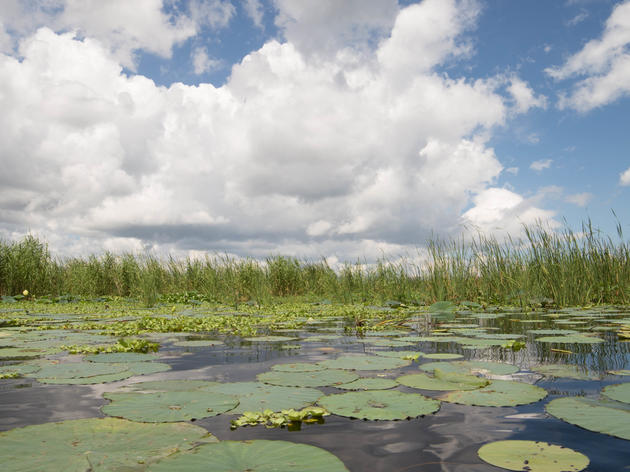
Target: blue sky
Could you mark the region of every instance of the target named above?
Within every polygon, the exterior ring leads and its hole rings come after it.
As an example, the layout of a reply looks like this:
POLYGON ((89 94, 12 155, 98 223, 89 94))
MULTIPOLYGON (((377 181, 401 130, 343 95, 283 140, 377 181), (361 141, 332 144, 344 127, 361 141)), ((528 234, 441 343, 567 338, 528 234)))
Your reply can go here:
POLYGON ((30 231, 44 237, 59 254, 83 254, 105 250, 194 254, 210 251, 262 257, 272 252, 344 260, 416 253, 430 234, 454 236, 472 228, 501 237, 537 220, 556 227, 565 220, 577 228, 587 217, 609 234, 615 234, 614 210, 629 235, 630 231, 630 1, 596 0, 543 1, 459 0, 398 1, 394 0, 242 0, 110 0, 4 0, 0 5, 0 124, 0 160, 5 173, 0 179, 0 236, 13 240, 30 231))

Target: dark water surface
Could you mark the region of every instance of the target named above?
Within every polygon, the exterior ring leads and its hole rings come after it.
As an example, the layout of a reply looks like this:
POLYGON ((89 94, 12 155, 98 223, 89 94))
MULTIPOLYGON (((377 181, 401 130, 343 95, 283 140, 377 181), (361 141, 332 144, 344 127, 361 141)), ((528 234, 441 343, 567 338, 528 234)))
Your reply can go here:
MULTIPOLYGON (((225 345, 199 348, 183 348, 164 343, 159 352, 162 357, 159 361, 170 364, 173 370, 164 373, 134 377, 125 381, 87 386, 46 385, 29 378, 0 380, 0 430, 55 421, 103 416, 99 408, 105 404, 102 393, 133 382, 163 379, 200 379, 224 382, 255 381, 257 374, 268 371, 272 365, 279 363, 322 361, 346 352, 364 353, 379 350, 418 350, 424 352, 453 352, 463 354, 465 359, 502 361, 516 365, 526 374, 520 378, 548 390, 548 397, 536 403, 515 407, 474 407, 443 402, 438 413, 415 419, 396 421, 366 421, 331 415, 321 424, 303 424, 300 431, 290 431, 285 428, 267 429, 263 426, 230 429, 230 421, 237 416, 226 414, 194 421, 222 440, 274 439, 314 445, 333 453, 352 471, 424 471, 474 472, 503 470, 485 463, 478 458, 477 451, 482 445, 492 441, 511 439, 542 441, 569 447, 588 456, 591 462, 586 470, 602 472, 630 470, 630 441, 582 429, 546 414, 543 406, 555 398, 570 396, 597 396, 604 386, 629 381, 630 377, 606 374, 609 370, 630 368, 630 344, 618 338, 614 332, 600 332, 606 342, 594 345, 572 345, 571 354, 551 351, 553 345, 533 341, 533 336, 528 336, 526 347, 515 352, 507 348, 464 349, 452 343, 419 342, 412 347, 376 347, 353 335, 321 342, 304 342, 310 335, 344 333, 342 321, 333 321, 326 325, 320 325, 298 332, 299 340, 281 343, 269 342, 247 342, 234 338, 225 339, 225 345), (542 363, 568 363, 583 367, 585 371, 601 375, 601 379, 586 381, 543 377, 529 372, 529 367, 542 363), (300 349, 283 349, 284 344, 301 345, 300 349)), ((525 332, 530 329, 559 327, 550 320, 538 324, 524 325, 509 320, 523 315, 511 314, 500 318, 465 321, 489 328, 500 328, 489 332, 525 332)), ((383 372, 358 372, 362 377, 383 374, 390 378, 419 371, 417 365, 434 360, 421 358, 406 367, 383 372)), ((417 330, 408 334, 423 334, 427 326, 437 326, 439 321, 420 318, 410 325, 417 330)), ((342 392, 334 387, 318 388, 326 394, 342 392)), ((424 395, 435 396, 443 392, 419 391, 424 395)), ((398 391, 420 392, 400 385, 398 391)), ((622 319, 629 314, 614 314, 610 317, 622 319)), ((270 334, 293 336, 284 332, 270 334)))

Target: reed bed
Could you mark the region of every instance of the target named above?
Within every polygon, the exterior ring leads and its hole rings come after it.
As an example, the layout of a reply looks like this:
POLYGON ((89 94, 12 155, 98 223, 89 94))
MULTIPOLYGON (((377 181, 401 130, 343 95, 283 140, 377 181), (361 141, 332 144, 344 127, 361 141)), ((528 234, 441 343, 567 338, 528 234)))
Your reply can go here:
POLYGON ((149 305, 175 294, 186 294, 188 298, 234 304, 252 301, 262 304, 270 303, 279 297, 299 297, 315 301, 327 300, 346 303, 384 303, 388 301, 427 304, 437 300, 470 301, 486 304, 519 305, 547 304, 560 306, 602 304, 627 304, 630 300, 630 249, 618 225, 618 239, 603 235, 587 221, 578 233, 570 229, 553 230, 540 225, 524 227, 524 239, 499 240, 484 235, 452 240, 434 238, 427 242, 427 256, 422 264, 403 258, 395 260, 380 259, 375 264, 349 263, 333 270, 325 260, 313 261, 278 255, 261 260, 223 255, 208 256, 204 259, 162 259, 150 254, 113 254, 109 252, 82 258, 57 258, 51 254, 45 242, 31 235, 17 241, 0 241, 0 295, 16 295, 27 289, 35 297, 53 297, 65 294, 87 297, 114 296, 139 298, 149 305))

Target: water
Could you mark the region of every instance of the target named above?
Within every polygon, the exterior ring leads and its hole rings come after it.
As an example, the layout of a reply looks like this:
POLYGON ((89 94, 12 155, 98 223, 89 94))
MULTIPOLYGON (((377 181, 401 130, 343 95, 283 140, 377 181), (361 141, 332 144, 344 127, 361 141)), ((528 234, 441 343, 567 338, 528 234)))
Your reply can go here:
MULTIPOLYGON (((547 415, 543 406, 555 398, 578 395, 596 397, 604 386, 630 380, 630 378, 605 374, 608 370, 630 368, 630 343, 620 341, 613 332, 603 332, 604 343, 593 345, 572 345, 569 353, 552 350, 555 345, 537 342, 529 334, 525 348, 515 352, 499 347, 483 349, 462 349, 460 344, 420 342, 411 347, 374 347, 367 338, 348 336, 321 342, 306 342, 307 337, 320 334, 343 333, 344 322, 334 320, 325 325, 318 325, 292 333, 278 332, 270 334, 297 336, 300 340, 281 343, 247 342, 227 337, 224 345, 200 348, 180 348, 165 342, 160 350, 161 361, 171 365, 171 371, 111 383, 88 386, 43 385, 30 378, 0 380, 0 430, 55 421, 103 416, 99 408, 106 403, 101 394, 132 382, 163 379, 202 379, 224 382, 255 381, 257 374, 268 371, 273 364, 295 362, 318 362, 347 352, 360 353, 382 350, 417 350, 425 352, 454 352, 463 354, 465 359, 502 361, 516 365, 525 373, 530 366, 542 363, 570 363, 602 378, 597 380, 548 379, 533 374, 523 377, 548 391, 548 397, 536 403, 514 407, 474 407, 443 402, 438 413, 415 419, 396 421, 365 421, 332 415, 325 418, 324 424, 304 424, 298 432, 283 428, 267 429, 262 426, 230 429, 230 421, 236 416, 226 414, 194 421, 222 440, 274 439, 309 444, 323 448, 340 458, 350 471, 421 471, 476 472, 501 470, 482 461, 477 456, 478 448, 491 441, 514 439, 542 441, 565 446, 587 455, 591 462, 587 470, 604 472, 630 470, 630 442, 603 434, 585 430, 547 415), (301 349, 282 349, 283 344, 301 345, 301 349)), ((491 333, 524 333, 529 329, 559 327, 551 317, 542 322, 526 323, 509 320, 534 319, 534 315, 510 314, 493 319, 471 320, 465 313, 452 320, 484 327, 491 333)), ((421 315, 409 324, 419 331, 410 334, 423 334, 427 328, 436 328, 441 320, 421 315)), ((409 366, 385 372, 388 378, 419 372, 418 365, 428 361, 421 358, 409 366)), ((588 329, 606 324, 598 320, 602 317, 587 320, 588 329)), ((334 387, 319 387, 324 394, 342 392, 334 387)), ((628 314, 607 314, 606 319, 624 319, 628 314)), ((412 388, 398 386, 399 391, 420 393, 412 388)), ((423 395, 436 396, 444 392, 420 391, 423 395)), ((376 373, 360 372, 363 377, 376 373)))

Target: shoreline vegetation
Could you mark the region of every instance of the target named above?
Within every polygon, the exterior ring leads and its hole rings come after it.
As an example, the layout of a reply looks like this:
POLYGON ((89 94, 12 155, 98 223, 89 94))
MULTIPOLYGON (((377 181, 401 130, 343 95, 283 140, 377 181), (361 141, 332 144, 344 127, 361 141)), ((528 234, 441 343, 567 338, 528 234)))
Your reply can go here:
POLYGON ((83 297, 125 297, 138 299, 148 306, 175 297, 235 305, 246 303, 264 305, 288 298, 310 301, 328 300, 341 303, 396 303, 426 305, 439 300, 469 301, 483 305, 552 306, 582 306, 600 304, 630 304, 630 245, 624 240, 621 225, 617 225, 618 239, 603 235, 588 222, 582 224, 582 231, 576 232, 566 226, 557 232, 540 225, 524 226, 525 238, 517 240, 509 238, 504 242, 480 234, 469 240, 431 239, 427 244, 427 261, 421 265, 403 258, 397 261, 379 260, 374 264, 347 263, 335 272, 325 261, 308 261, 286 256, 270 256, 263 261, 250 258, 239 259, 228 256, 209 256, 204 259, 163 259, 150 255, 104 253, 87 257, 60 259, 52 256, 46 243, 31 234, 18 241, 0 241, 0 295, 10 297, 28 290, 29 298, 53 300, 68 295, 83 297))

